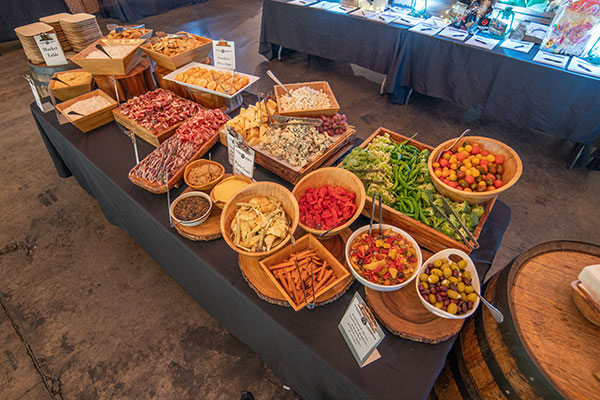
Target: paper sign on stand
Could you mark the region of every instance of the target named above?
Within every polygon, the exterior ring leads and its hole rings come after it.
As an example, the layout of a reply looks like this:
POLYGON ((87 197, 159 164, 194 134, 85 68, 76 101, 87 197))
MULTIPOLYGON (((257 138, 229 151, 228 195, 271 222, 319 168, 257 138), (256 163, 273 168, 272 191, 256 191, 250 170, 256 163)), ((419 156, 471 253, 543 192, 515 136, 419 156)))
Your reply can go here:
POLYGON ((356 291, 338 327, 341 333, 355 358, 361 368, 382 357, 376 348, 386 336, 380 327, 371 311, 360 295, 356 291))
POLYGON ((68 63, 61 46, 59 42, 55 33, 43 33, 35 36, 34 37, 37 45, 43 57, 46 64, 50 66, 64 65, 68 63))
POLYGON ((235 129, 231 128, 226 124, 227 139, 228 155, 228 160, 229 164, 233 166, 234 162, 235 149, 239 141, 243 141, 241 136, 235 129))
POLYGON ((244 142, 239 140, 234 150, 233 171, 233 175, 243 175, 253 179, 255 151, 244 142))
POLYGON ((235 45, 233 41, 217 40, 219 41, 213 41, 213 63, 215 67, 223 68, 228 69, 233 71, 236 67, 235 52, 235 45))
POLYGON ((42 103, 42 101, 37 88, 31 76, 29 75, 24 75, 24 77, 27 81, 29 84, 31 89, 34 96, 35 101, 40 110, 45 113, 50 111, 55 108, 49 103, 48 102, 42 103))

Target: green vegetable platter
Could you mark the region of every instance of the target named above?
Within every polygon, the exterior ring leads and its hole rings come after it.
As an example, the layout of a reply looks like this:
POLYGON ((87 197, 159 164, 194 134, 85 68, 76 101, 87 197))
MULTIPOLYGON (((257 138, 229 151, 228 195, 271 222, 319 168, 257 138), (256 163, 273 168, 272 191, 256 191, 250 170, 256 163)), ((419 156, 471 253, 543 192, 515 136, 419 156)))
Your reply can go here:
MULTIPOLYGON (((363 181, 367 195, 363 215, 370 214, 373 193, 381 193, 383 201, 383 222, 397 226, 411 234, 422 247, 435 252, 448 248, 456 248, 468 253, 472 250, 461 241, 459 236, 441 216, 434 211, 431 201, 442 209, 441 195, 436 191, 427 168, 427 160, 433 147, 409 138, 384 128, 380 128, 359 146, 355 148, 345 158, 339 166, 353 172, 363 181)), ((477 239, 496 200, 495 197, 486 203, 479 205, 470 205, 466 202, 456 202, 448 199, 449 204, 474 236, 477 239)), ((453 223, 459 225, 454 216, 449 216, 453 223)))

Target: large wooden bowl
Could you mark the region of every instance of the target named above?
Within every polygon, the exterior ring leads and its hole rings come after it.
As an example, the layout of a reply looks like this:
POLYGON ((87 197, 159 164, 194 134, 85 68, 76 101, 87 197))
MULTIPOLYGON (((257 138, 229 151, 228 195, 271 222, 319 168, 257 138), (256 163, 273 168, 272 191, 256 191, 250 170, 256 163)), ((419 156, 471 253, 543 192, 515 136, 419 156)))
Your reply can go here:
POLYGON ((517 153, 509 146, 501 142, 490 138, 478 136, 470 136, 460 141, 453 146, 452 151, 455 151, 465 141, 479 144, 482 150, 486 150, 493 154, 505 156, 504 167, 505 171, 503 175, 504 186, 492 191, 480 192, 466 192, 456 189, 450 187, 441 181, 434 173, 433 164, 440 153, 456 140, 455 138, 447 141, 436 147, 431 153, 428 160, 428 169, 434 185, 439 193, 453 200, 461 202, 466 201, 472 204, 479 204, 487 201, 512 187, 517 182, 521 175, 523 169, 521 160, 517 153))
POLYGON ((220 224, 221 231, 226 242, 233 250, 240 254, 253 257, 264 257, 275 252, 284 247, 294 233, 298 225, 299 215, 299 210, 297 201, 290 191, 281 185, 271 182, 256 182, 237 192, 230 201, 226 203, 221 215, 220 224), (276 246, 268 251, 260 252, 249 252, 237 247, 231 239, 232 230, 231 223, 238 209, 237 202, 246 202, 257 196, 272 196, 281 202, 286 214, 290 217, 291 223, 289 235, 276 246))
MULTIPOLYGON (((298 202, 309 188, 318 188, 324 185, 334 186, 338 186, 348 191, 356 194, 355 202, 356 210, 353 216, 345 223, 333 229, 327 234, 322 237, 334 236, 351 225, 362 212, 365 202, 366 195, 363 183, 356 175, 349 171, 341 168, 332 167, 318 169, 308 174, 298 182, 292 191, 292 193, 298 202)), ((302 229, 318 237, 322 233, 326 230, 319 230, 311 228, 299 222, 302 229)))

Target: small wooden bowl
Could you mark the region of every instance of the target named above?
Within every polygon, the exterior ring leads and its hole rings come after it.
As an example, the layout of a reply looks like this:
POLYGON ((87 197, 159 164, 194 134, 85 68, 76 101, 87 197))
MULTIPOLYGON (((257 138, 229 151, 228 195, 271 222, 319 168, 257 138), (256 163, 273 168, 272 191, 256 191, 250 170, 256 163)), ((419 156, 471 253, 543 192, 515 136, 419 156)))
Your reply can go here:
POLYGON ((339 111, 340 107, 328 82, 324 81, 317 81, 315 82, 308 82, 302 83, 286 84, 285 87, 288 90, 297 89, 306 86, 316 90, 321 90, 328 96, 330 104, 330 108, 301 110, 287 110, 283 111, 281 105, 281 99, 286 93, 284 89, 278 85, 274 85, 274 91, 276 96, 276 100, 279 112, 279 115, 301 117, 317 117, 323 115, 333 116, 339 111))
POLYGON ((212 189, 216 184, 222 180, 225 173, 225 169, 220 163, 213 161, 205 159, 199 159, 188 164, 185 169, 184 176, 184 180, 187 185, 193 189, 197 191, 208 191, 212 189), (211 164, 219 167, 220 171, 216 178, 203 185, 195 185, 191 184, 188 180, 188 176, 191 170, 197 167, 204 165, 208 165, 211 164))
MULTIPOLYGON (((356 194, 354 202, 356 210, 353 216, 343 224, 333 229, 322 237, 327 237, 334 236, 351 225, 362 212, 364 207, 366 195, 363 183, 356 175, 349 171, 341 168, 331 167, 314 170, 299 181, 293 189, 292 193, 298 202, 309 188, 318 188, 324 185, 334 186, 338 186, 348 191, 356 194)), ((318 237, 322 233, 326 231, 311 228, 299 222, 302 229, 318 237)))
POLYGON ((580 285, 580 280, 576 280, 570 283, 573 290, 573 299, 580 312, 581 312, 586 319, 595 325, 600 327, 600 305, 593 301, 587 292, 580 285))
POLYGON ((503 175, 504 185, 500 188, 491 191, 479 192, 466 192, 452 188, 441 181, 434 173, 433 164, 440 152, 448 147, 455 139, 451 139, 437 146, 431 153, 428 160, 428 169, 434 185, 439 193, 453 200, 461 202, 466 201, 472 204, 479 204, 487 201, 512 187, 518 180, 522 173, 523 166, 520 158, 516 152, 506 144, 490 138, 478 136, 471 136, 460 140, 451 150, 454 151, 465 141, 479 144, 482 150, 486 150, 493 154, 505 156, 504 167, 505 171, 503 175))
POLYGON ((221 231, 226 242, 233 250, 242 255, 253 257, 264 257, 273 253, 284 247, 294 233, 298 225, 299 213, 298 203, 290 191, 281 185, 271 182, 256 182, 237 192, 229 202, 227 202, 221 215, 220 223, 221 231), (280 201, 291 222, 289 235, 277 245, 268 251, 260 252, 254 252, 246 251, 237 247, 231 239, 231 223, 238 209, 237 202, 246 202, 256 196, 271 196, 280 201))
POLYGON ((75 69, 64 71, 57 72, 52 76, 61 79, 61 76, 66 74, 79 73, 89 74, 84 83, 77 85, 71 85, 66 87, 62 87, 58 88, 54 87, 58 82, 51 80, 48 86, 49 90, 51 91, 55 98, 61 101, 66 101, 81 95, 92 91, 93 81, 93 76, 82 69, 75 69))
POLYGON ((230 180, 240 180, 249 184, 252 184, 254 181, 250 178, 246 176, 242 175, 233 175, 221 180, 221 181, 214 185, 210 192, 210 197, 212 202, 218 207, 222 209, 224 208, 227 203, 216 199, 214 194, 215 188, 217 185, 230 180))
POLYGON ((56 109, 73 125, 83 132, 86 133, 106 124, 114 120, 112 110, 118 107, 118 103, 111 97, 100 89, 97 89, 56 105, 56 109), (108 100, 109 104, 103 108, 77 119, 73 121, 72 116, 65 112, 67 108, 79 101, 85 100, 95 96, 100 96, 108 100))

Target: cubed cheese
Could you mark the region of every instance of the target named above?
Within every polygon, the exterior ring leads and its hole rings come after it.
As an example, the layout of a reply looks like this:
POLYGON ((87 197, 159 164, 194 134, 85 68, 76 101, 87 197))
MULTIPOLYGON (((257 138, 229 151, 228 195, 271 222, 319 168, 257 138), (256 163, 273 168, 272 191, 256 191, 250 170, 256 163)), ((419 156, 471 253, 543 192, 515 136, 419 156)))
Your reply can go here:
POLYGON ((596 303, 600 304, 600 264, 587 266, 581 271, 578 277, 583 287, 590 296, 596 303))

